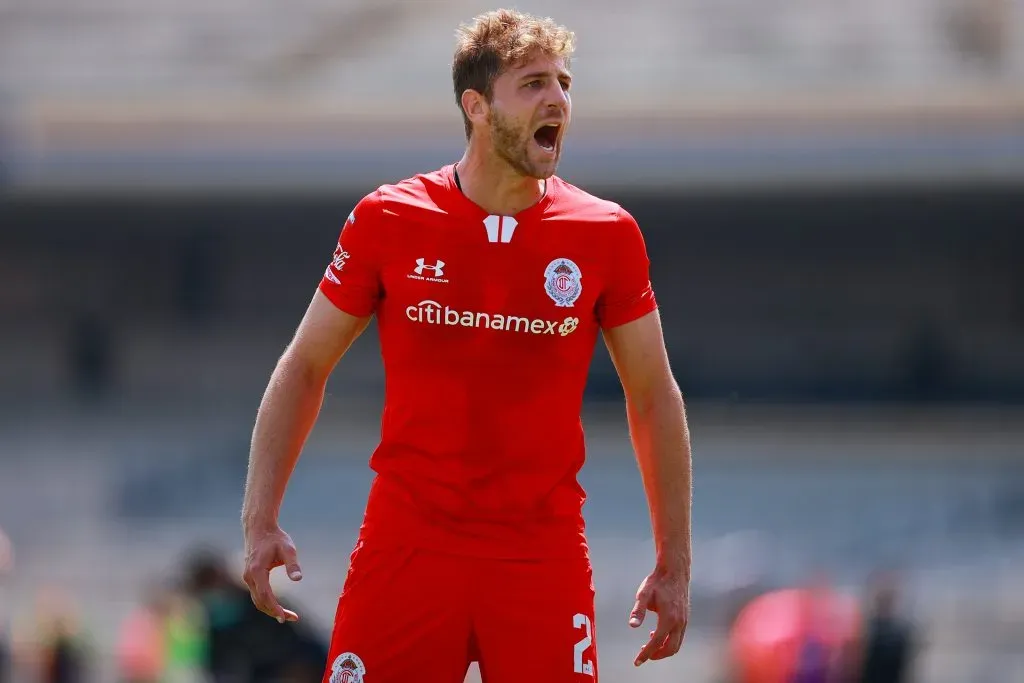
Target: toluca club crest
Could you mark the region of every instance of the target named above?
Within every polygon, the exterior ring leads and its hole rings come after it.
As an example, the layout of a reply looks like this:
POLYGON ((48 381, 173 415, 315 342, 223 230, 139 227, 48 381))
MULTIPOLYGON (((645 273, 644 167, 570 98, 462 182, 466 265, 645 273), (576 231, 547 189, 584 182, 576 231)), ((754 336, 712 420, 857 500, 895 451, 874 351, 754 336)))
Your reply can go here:
POLYGON ((566 258, 560 258, 550 262, 545 271, 545 291, 558 307, 572 307, 582 292, 581 272, 578 266, 572 261, 566 258))
POLYGON ((328 683, 364 683, 364 677, 366 669, 361 659, 356 655, 350 652, 346 652, 335 658, 331 667, 332 674, 328 683))

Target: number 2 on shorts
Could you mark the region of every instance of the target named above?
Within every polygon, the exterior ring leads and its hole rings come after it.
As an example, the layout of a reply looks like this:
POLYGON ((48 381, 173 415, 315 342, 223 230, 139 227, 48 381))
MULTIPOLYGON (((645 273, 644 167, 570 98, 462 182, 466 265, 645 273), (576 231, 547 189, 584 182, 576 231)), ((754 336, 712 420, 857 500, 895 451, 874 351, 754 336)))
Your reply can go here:
POLYGON ((574 672, 590 676, 594 676, 594 671, 593 662, 589 660, 584 661, 584 652, 592 645, 592 624, 588 615, 581 613, 576 613, 573 618, 573 625, 575 629, 585 628, 585 636, 574 645, 574 672))

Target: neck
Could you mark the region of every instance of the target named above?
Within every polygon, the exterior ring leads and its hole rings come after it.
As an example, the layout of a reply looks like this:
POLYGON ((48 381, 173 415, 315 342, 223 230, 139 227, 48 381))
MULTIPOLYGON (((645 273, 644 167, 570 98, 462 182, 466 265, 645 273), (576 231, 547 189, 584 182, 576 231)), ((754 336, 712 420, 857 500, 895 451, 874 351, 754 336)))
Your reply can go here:
POLYGON ((463 194, 475 204, 492 215, 514 215, 537 203, 544 195, 547 181, 520 175, 505 162, 489 151, 482 150, 471 140, 464 155, 457 165, 458 176, 463 194))

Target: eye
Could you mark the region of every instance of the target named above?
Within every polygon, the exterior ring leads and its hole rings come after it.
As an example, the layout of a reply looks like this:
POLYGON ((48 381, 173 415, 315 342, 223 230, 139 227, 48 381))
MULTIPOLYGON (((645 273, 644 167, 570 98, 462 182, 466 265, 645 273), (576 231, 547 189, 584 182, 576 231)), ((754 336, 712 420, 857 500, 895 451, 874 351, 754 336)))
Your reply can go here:
POLYGON ((530 81, 526 84, 526 87, 534 89, 541 87, 543 85, 543 81, 538 79, 530 81))
POLYGON ((570 89, 571 85, 570 81, 564 80, 560 81, 560 82, 562 89, 567 93, 570 89))

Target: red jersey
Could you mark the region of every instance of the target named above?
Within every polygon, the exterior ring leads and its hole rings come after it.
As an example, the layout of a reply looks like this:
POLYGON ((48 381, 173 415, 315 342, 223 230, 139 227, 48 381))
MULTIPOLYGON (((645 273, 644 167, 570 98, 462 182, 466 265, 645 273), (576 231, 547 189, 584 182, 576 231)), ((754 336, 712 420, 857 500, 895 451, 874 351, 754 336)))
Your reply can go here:
POLYGON ((465 197, 455 182, 454 165, 377 189, 359 202, 343 227, 335 253, 319 288, 340 310, 359 317, 376 314, 385 376, 381 440, 369 461, 375 474, 361 531, 362 536, 391 539, 446 551, 488 557, 527 558, 577 556, 586 553, 582 507, 586 496, 577 479, 585 452, 581 413, 584 389, 599 332, 634 320, 656 309, 645 245, 636 221, 618 205, 595 197, 553 176, 541 201, 514 216, 490 215, 465 197))

